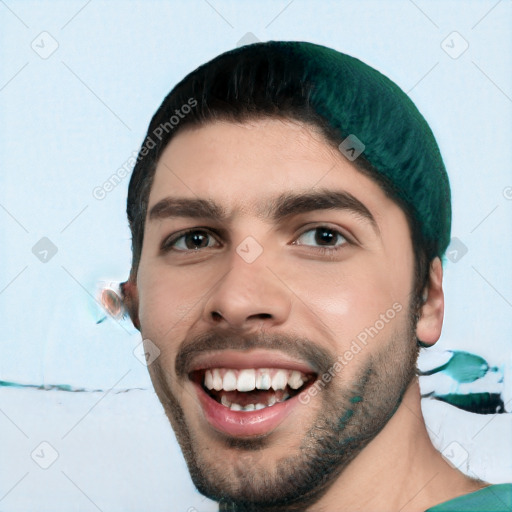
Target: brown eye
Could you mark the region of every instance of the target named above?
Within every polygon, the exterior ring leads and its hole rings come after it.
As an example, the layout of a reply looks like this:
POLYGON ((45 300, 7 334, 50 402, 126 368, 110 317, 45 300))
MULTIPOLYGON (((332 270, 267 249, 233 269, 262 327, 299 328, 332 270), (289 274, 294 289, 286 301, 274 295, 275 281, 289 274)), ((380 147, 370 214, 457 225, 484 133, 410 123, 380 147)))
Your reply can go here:
POLYGON ((347 243, 347 239, 337 230, 324 226, 319 226, 304 232, 297 240, 297 245, 315 245, 328 248, 337 248, 347 243))
POLYGON ((215 239, 211 234, 204 230, 193 229, 172 238, 164 243, 163 250, 190 251, 197 251, 197 250, 211 247, 215 245, 215 239))

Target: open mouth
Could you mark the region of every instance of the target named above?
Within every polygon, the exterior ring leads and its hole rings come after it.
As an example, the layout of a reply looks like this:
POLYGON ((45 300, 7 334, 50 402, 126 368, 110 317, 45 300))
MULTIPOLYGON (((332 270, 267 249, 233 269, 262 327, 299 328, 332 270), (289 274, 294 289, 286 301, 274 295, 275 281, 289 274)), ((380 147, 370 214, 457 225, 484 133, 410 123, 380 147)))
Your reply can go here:
POLYGON ((190 376, 193 381, 202 387, 203 391, 218 403, 232 411, 250 412, 269 408, 293 398, 313 383, 316 377, 314 373, 304 373, 300 371, 278 368, 251 368, 245 369, 209 368, 193 372, 190 376))
POLYGON ((200 408, 200 420, 206 428, 212 428, 222 434, 232 437, 245 438, 270 435, 281 427, 284 431, 289 425, 285 421, 288 417, 309 414, 310 409, 303 409, 300 397, 318 379, 317 369, 303 360, 291 357, 283 352, 256 349, 246 350, 227 350, 204 352, 195 356, 193 361, 188 365, 187 375, 194 386, 200 408))

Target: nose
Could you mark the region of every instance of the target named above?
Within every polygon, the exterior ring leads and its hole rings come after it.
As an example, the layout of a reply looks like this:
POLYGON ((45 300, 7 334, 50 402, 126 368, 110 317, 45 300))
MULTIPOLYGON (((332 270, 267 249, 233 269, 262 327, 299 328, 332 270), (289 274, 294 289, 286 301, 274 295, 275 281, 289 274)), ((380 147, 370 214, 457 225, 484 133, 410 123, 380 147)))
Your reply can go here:
POLYGON ((211 325, 219 327, 223 326, 238 329, 246 329, 279 325, 283 324, 289 316, 291 308, 291 292, 279 278, 277 271, 268 267, 262 254, 255 262, 248 263, 235 252, 230 261, 230 268, 213 289, 209 295, 204 310, 204 320, 211 325))

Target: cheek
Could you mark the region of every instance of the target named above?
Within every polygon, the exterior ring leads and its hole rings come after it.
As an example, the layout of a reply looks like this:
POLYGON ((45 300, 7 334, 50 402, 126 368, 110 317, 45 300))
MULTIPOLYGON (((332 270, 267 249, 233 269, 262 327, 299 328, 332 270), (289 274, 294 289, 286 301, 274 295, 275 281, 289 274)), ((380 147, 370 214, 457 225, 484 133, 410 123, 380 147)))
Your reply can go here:
POLYGON ((294 290, 325 325, 336 335, 336 339, 345 342, 356 338, 359 334, 372 326, 393 307, 405 310, 404 298, 408 297, 410 280, 408 275, 399 269, 408 268, 405 261, 391 267, 389 261, 369 255, 365 256, 361 255, 357 259, 338 266, 332 266, 328 271, 300 273, 309 277, 294 280, 294 290), (396 306, 398 302, 403 308, 396 306))
POLYGON ((156 344, 162 352, 168 353, 174 351, 180 341, 184 338, 190 313, 192 312, 197 301, 183 295, 183 285, 176 280, 169 273, 159 272, 157 267, 153 266, 151 272, 141 271, 138 278, 139 299, 139 317, 141 324, 141 333, 144 338, 148 338, 156 344))

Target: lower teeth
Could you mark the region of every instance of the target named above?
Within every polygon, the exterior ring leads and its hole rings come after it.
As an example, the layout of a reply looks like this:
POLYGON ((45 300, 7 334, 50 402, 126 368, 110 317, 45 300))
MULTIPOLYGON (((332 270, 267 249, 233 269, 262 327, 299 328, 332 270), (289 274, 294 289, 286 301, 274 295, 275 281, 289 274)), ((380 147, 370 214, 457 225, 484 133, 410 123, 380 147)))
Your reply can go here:
POLYGON ((225 396, 221 396, 221 404, 230 409, 234 411, 249 411, 260 410, 264 408, 273 406, 277 403, 281 403, 290 398, 290 395, 286 392, 282 399, 278 402, 275 397, 271 397, 268 402, 268 404, 259 403, 255 404, 247 404, 245 407, 237 403, 231 403, 227 400, 225 396))

